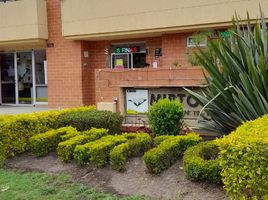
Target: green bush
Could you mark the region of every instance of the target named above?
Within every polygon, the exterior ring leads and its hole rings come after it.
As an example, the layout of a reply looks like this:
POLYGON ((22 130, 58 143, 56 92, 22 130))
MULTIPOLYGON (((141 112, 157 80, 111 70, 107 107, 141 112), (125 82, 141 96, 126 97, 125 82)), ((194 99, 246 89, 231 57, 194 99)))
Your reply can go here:
POLYGON ((113 134, 120 133, 121 126, 123 119, 123 118, 119 113, 115 113, 108 111, 88 111, 90 112, 72 113, 68 113, 61 116, 59 121, 61 126, 71 126, 77 128, 77 130, 82 131, 89 130, 94 127, 97 128, 103 128, 108 129, 110 134, 113 134))
POLYGON ((5 154, 3 146, 3 145, 0 141, 0 167, 1 167, 5 159, 5 154))
POLYGON ((130 134, 132 133, 128 134, 124 134, 122 135, 128 139, 130 139, 125 143, 121 144, 115 147, 110 153, 110 163, 113 169, 120 171, 124 171, 126 166, 126 161, 128 157, 135 157, 142 156, 146 151, 150 149, 151 143, 151 137, 146 133, 138 133, 130 134))
POLYGON ((48 131, 48 132, 40 134, 38 134, 30 138, 29 141, 30 148, 33 153, 38 156, 43 156, 49 153, 49 151, 56 149, 59 143, 62 141, 61 136, 67 134, 68 134, 71 132, 77 132, 77 130, 75 128, 71 127, 65 127, 57 129, 48 131))
POLYGON ((188 178, 193 181, 200 181, 212 183, 220 183, 221 181, 221 169, 218 157, 219 155, 219 151, 218 147, 213 140, 209 142, 204 142, 192 147, 186 150, 186 151, 183 158, 183 168, 185 173, 187 177, 188 178))
POLYGON ((158 136, 154 138, 154 146, 158 146, 160 144, 164 141, 168 139, 170 139, 174 137, 175 137, 177 136, 169 135, 160 135, 162 136, 158 136))
MULTIPOLYGON (((77 145, 82 145, 89 142, 99 139, 104 136, 108 134, 108 130, 106 129, 100 129, 92 128, 91 130, 83 132, 77 132, 80 134, 77 134, 73 137, 65 141, 59 143, 57 149, 57 153, 58 157, 65 161, 68 161, 72 159, 74 150, 77 145)), ((69 136, 71 135, 69 134, 68 134, 69 136)), ((64 138, 63 135, 62 138, 64 138)))
POLYGON ((124 136, 120 135, 114 135, 116 136, 109 135, 105 136, 100 139, 83 145, 79 145, 75 147, 74 153, 74 157, 78 162, 79 164, 83 165, 89 163, 95 164, 98 167, 102 167, 106 165, 108 161, 110 151, 116 146, 120 144, 125 143, 127 140, 124 136))
POLYGON ((174 164, 184 152, 187 148, 193 146, 197 144, 201 141, 201 138, 196 134, 188 134, 190 135, 182 136, 176 136, 169 139, 165 140, 157 146, 157 147, 150 150, 144 154, 143 158, 146 165, 150 173, 158 174, 165 170, 174 164))
POLYGON ((124 171, 126 166, 126 161, 129 154, 130 148, 128 141, 127 143, 124 143, 117 146, 110 152, 110 164, 112 168, 118 171, 124 171))
POLYGON ((221 174, 223 178, 223 182, 227 191, 230 195, 232 199, 264 199, 268 197, 268 114, 258 119, 245 123, 229 135, 217 140, 220 150, 220 164, 223 169, 221 174))
POLYGON ((56 129, 60 127, 59 120, 58 120, 61 115, 66 113, 81 112, 92 110, 94 110, 97 108, 94 106, 90 106, 86 107, 83 107, 67 109, 62 110, 58 111, 54 110, 50 111, 40 112, 30 114, 8 115, 4 115, 0 116, 0 141, 3 145, 2 146, 3 152, 1 155, 2 158, 13 156, 18 153, 22 153, 29 148, 28 143, 29 138, 37 134, 43 133, 51 129, 56 129))
POLYGON ((150 125, 152 130, 155 135, 177 135, 179 132, 182 124, 183 112, 183 105, 177 100, 170 100, 168 98, 164 99, 161 99, 157 102, 152 105, 149 109, 148 116, 150 125))
POLYGON ((66 141, 71 139, 77 136, 83 135, 82 134, 82 132, 76 131, 71 131, 73 132, 69 132, 63 135, 61 135, 61 141, 66 141))

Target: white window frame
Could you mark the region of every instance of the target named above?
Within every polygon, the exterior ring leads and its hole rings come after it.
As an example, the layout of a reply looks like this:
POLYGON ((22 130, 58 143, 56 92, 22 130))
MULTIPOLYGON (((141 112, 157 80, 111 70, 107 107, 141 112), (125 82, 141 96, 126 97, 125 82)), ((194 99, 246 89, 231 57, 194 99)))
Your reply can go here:
POLYGON ((190 48, 195 47, 207 47, 207 42, 208 40, 206 36, 203 43, 202 41, 199 45, 193 44, 189 41, 191 41, 191 38, 195 37, 193 36, 188 36, 187 39, 187 47, 192 47, 190 48))

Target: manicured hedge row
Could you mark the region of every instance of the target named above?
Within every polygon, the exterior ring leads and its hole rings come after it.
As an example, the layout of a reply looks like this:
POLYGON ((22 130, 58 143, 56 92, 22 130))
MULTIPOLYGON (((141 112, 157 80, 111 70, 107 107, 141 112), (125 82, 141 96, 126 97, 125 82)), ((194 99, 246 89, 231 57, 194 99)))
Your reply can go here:
POLYGON ((164 141, 168 139, 170 139, 175 137, 177 136, 169 135, 164 135, 156 137, 154 139, 154 145, 157 146, 163 142, 164 141))
POLYGON ((108 162, 109 154, 112 149, 116 146, 120 144, 124 143, 128 140, 122 135, 107 135, 109 136, 105 136, 100 139, 83 145, 79 145, 75 147, 74 153, 74 157, 78 162, 78 163, 82 165, 84 164, 91 163, 97 166, 97 167, 101 167, 105 166, 108 162))
POLYGON ((77 130, 75 128, 71 127, 64 127, 57 129, 48 131, 48 132, 40 134, 38 134, 34 136, 29 139, 29 143, 31 152, 38 156, 43 156, 49 153, 49 151, 54 150, 56 149, 58 145, 62 140, 61 136, 64 135, 69 134, 73 132, 77 132, 77 130))
POLYGON ((13 156, 17 153, 21 153, 28 149, 28 142, 29 138, 36 134, 43 133, 51 129, 55 129, 60 127, 59 121, 59 117, 65 114, 78 112, 91 111, 96 109, 95 106, 89 106, 87 107, 82 107, 78 108, 66 109, 58 111, 50 111, 40 112, 29 114, 9 115, 5 115, 0 117, 0 141, 3 145, 2 146, 3 152, 1 157, 6 157, 13 156))
POLYGON ((137 133, 133 134, 126 134, 122 135, 129 139, 126 143, 121 144, 115 147, 110 153, 110 163, 113 169, 120 171, 124 171, 126 166, 126 162, 127 158, 131 157, 135 157, 142 156, 146 151, 150 149, 151 145, 151 137, 146 133, 137 133))
POLYGON ((221 181, 221 176, 220 174, 222 169, 220 166, 219 160, 218 155, 219 157, 219 151, 218 147, 213 140, 209 142, 203 142, 195 146, 188 148, 185 153, 183 159, 183 168, 186 175, 190 180, 195 181, 199 181, 213 183, 220 183, 221 181))
MULTIPOLYGON (((87 143, 101 138, 102 137, 107 135, 108 134, 108 130, 106 129, 100 129, 92 128, 91 130, 83 132, 81 132, 77 135, 65 141, 59 143, 57 149, 57 153, 58 157, 65 161, 68 161, 72 159, 74 150, 77 145, 82 145, 87 143)), ((62 138, 67 138, 63 136, 62 136, 62 138)))
POLYGON ((77 130, 82 131, 88 130, 92 128, 92 127, 99 128, 103 128, 108 129, 110 134, 115 134, 120 133, 122 121, 123 121, 123 117, 118 113, 114 113, 109 111, 88 111, 90 112, 72 113, 68 113, 60 117, 59 122, 62 127, 67 126, 71 126, 77 128, 77 130))
POLYGON ((201 138, 196 134, 193 133, 186 136, 175 136, 165 140, 156 147, 145 153, 143 157, 145 163, 150 173, 158 174, 165 170, 175 163, 188 147, 193 146, 197 144, 201 141, 201 138))
POLYGON ((220 149, 220 163, 223 169, 222 172, 223 182, 227 191, 230 195, 232 199, 268 199, 268 114, 258 119, 245 123, 229 135, 217 141, 220 149))

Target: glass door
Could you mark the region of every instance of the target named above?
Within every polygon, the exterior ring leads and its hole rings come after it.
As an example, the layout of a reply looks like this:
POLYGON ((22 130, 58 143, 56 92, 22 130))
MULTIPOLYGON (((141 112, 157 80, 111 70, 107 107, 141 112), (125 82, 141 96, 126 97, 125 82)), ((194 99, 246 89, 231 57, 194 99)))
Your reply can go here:
POLYGON ((15 76, 14 53, 0 53, 0 79, 1 83, 0 88, 1 93, 0 94, 0 103, 7 104, 15 104, 16 102, 16 94, 15 90, 16 90, 15 76))
POLYGON ((32 104, 33 102, 33 81, 32 62, 32 52, 19 52, 16 54, 17 66, 17 81, 18 99, 18 103, 21 104, 32 104))

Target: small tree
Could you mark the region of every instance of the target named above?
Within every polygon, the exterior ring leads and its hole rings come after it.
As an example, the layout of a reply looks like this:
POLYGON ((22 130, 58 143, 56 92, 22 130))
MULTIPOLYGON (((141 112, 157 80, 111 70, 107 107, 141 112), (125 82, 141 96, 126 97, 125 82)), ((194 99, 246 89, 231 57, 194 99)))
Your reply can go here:
POLYGON ((183 112, 183 105, 177 100, 171 100, 167 98, 160 100, 152 105, 149 109, 148 116, 150 125, 152 130, 155 135, 177 135, 179 132, 182 124, 183 112))

